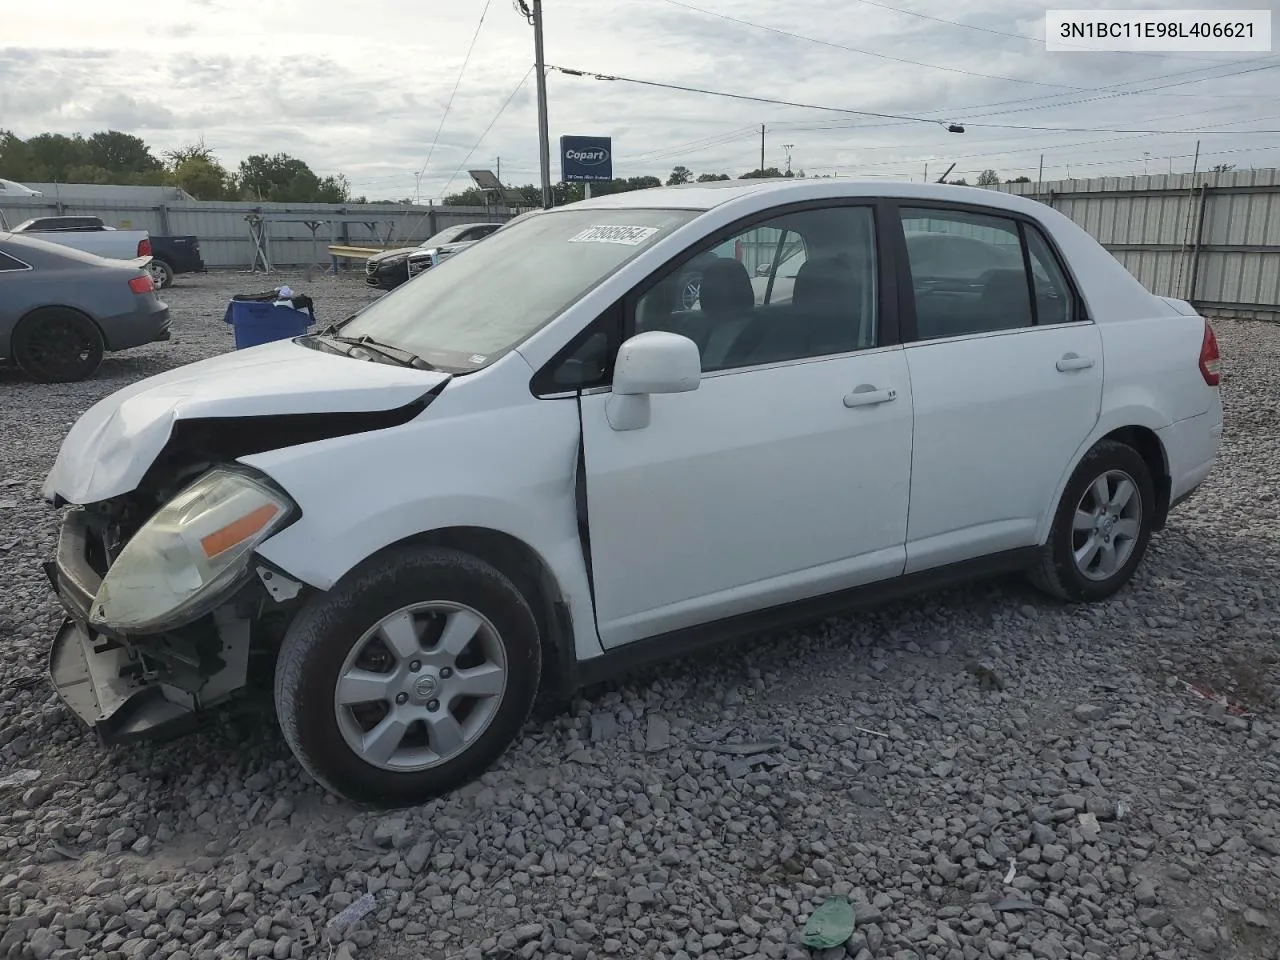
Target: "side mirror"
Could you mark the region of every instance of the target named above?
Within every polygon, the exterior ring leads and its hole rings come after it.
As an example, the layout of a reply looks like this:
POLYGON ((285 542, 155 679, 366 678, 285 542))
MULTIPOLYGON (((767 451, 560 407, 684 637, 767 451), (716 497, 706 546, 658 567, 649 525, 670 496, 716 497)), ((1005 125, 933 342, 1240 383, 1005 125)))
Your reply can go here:
POLYGON ((701 361, 698 346, 690 338, 664 331, 650 331, 633 336, 621 345, 615 363, 612 392, 606 407, 606 413, 611 427, 616 430, 632 430, 647 426, 650 418, 650 395, 686 392, 698 389, 701 376, 701 361))
POLYGON ((772 263, 761 263, 755 269, 755 275, 758 277, 767 277, 771 273, 772 267, 772 263))

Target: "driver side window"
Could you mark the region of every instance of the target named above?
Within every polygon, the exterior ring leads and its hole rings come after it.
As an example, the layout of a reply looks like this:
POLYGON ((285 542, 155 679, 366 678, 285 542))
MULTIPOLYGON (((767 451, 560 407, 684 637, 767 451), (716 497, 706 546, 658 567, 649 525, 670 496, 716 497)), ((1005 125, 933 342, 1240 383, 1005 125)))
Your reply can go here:
POLYGON ((800 211, 754 225, 733 236, 708 243, 681 264, 667 270, 633 303, 634 332, 662 330, 687 336, 698 345, 704 373, 849 352, 875 346, 877 333, 877 276, 874 219, 871 207, 844 206, 800 211))

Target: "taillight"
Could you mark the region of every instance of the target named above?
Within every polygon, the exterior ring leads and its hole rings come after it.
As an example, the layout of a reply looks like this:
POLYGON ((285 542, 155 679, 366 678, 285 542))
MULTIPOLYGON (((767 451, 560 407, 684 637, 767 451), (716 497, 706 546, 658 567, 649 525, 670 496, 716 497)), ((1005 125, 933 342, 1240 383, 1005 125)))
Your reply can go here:
POLYGON ((140 240, 137 246, 137 256, 139 257, 152 256, 152 247, 149 238, 145 238, 140 240))
POLYGON ((1221 360, 1216 335, 1210 323, 1206 319, 1199 359, 1199 366, 1201 374, 1207 385, 1214 387, 1220 385, 1221 375, 1221 360))
POLYGON ((152 278, 148 275, 144 274, 133 278, 128 281, 129 287, 134 294, 144 294, 153 292, 155 288, 152 278))

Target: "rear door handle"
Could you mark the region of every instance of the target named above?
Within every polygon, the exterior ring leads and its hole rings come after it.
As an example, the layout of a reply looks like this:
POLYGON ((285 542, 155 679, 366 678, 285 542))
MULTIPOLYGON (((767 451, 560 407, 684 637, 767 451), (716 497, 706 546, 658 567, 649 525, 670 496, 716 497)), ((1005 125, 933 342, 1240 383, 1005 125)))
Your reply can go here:
POLYGON ((871 384, 864 384, 858 386, 851 392, 845 395, 843 402, 847 408, 878 405, 895 400, 898 392, 894 389, 880 389, 871 384))
POLYGON ((1059 359, 1056 364, 1056 369, 1060 372, 1066 372, 1091 368, 1094 364, 1094 359, 1087 357, 1083 357, 1073 352, 1069 352, 1059 359))

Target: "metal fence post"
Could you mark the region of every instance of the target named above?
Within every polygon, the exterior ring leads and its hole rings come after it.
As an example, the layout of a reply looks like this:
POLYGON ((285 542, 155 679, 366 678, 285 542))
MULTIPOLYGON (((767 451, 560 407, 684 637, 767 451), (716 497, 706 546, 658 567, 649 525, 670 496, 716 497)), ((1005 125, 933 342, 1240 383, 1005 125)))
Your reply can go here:
POLYGON ((1188 290, 1186 296, 1183 298, 1194 305, 1198 275, 1198 269, 1203 241, 1203 236, 1207 199, 1210 190, 1210 186, 1206 183, 1201 186, 1198 206, 1197 219, 1193 240, 1192 258, 1189 274, 1188 290))

